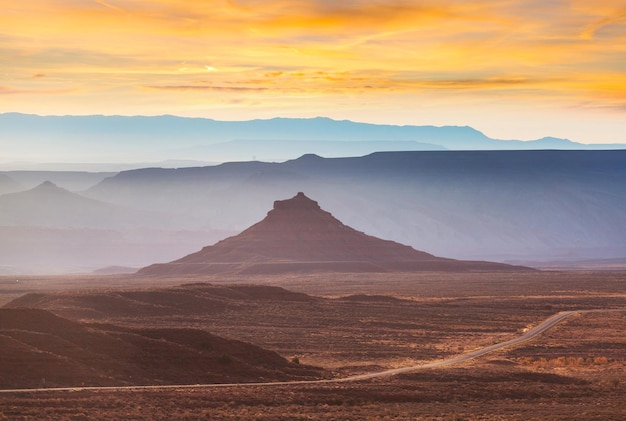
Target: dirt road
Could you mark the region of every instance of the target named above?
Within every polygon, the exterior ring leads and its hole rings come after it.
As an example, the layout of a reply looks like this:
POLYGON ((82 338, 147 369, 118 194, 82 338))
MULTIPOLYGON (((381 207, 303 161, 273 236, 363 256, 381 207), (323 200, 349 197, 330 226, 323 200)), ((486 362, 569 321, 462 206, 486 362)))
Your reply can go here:
POLYGON ((605 310, 584 310, 580 311, 569 311, 557 313, 523 334, 516 338, 463 354, 459 356, 444 360, 372 373, 334 379, 278 382, 252 383, 210 384, 175 385, 135 386, 89 387, 40 388, 36 389, 12 389, 0 390, 0 393, 31 393, 54 392, 101 391, 129 391, 204 388, 237 387, 261 387, 293 385, 307 385, 352 382, 371 379, 424 369, 448 366, 482 356, 491 352, 519 344, 531 340, 542 333, 551 328, 563 320, 573 315, 588 312, 605 310))

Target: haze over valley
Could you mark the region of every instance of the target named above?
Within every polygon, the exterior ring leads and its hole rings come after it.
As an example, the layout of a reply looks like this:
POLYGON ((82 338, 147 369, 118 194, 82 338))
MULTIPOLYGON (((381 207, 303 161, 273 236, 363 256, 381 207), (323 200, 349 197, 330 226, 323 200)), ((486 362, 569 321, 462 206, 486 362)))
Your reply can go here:
POLYGON ((174 260, 236 233, 261 220, 277 199, 287 199, 302 190, 344 223, 370 235, 395 241, 442 257, 533 264, 551 261, 574 262, 598 259, 618 259, 626 257, 626 197, 626 151, 420 151, 414 152, 383 152, 355 158, 324 158, 311 154, 280 163, 252 161, 183 169, 143 169, 113 173, 59 173, 58 185, 48 182, 15 193, 27 184, 54 177, 54 173, 5 173, 1 180, 5 193, 0 198, 0 228, 3 232, 1 266, 5 273, 89 271, 112 265, 136 267, 174 260))
POLYGON ((225 1, 35 0, 3 3, 0 18, 0 421, 216 420, 589 421, 626 420, 626 45, 626 0, 495 1, 351 0, 229 0, 225 1))

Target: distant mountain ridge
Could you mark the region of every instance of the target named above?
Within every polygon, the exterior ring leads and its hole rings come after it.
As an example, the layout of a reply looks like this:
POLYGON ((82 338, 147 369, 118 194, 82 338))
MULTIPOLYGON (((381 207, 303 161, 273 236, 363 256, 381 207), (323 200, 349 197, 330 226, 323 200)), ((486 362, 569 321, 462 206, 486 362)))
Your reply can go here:
MULTIPOLYGON (((300 191, 306 192, 346 225, 374 236, 387 239, 438 255, 464 260, 484 260, 532 265, 536 262, 619 259, 626 255, 626 150, 604 151, 438 151, 384 152, 349 158, 324 158, 311 153, 285 162, 231 162, 213 166, 175 169, 149 168, 122 172, 114 175, 78 173, 8 173, 26 187, 48 174, 59 182, 74 186, 97 185, 79 193, 78 197, 95 199, 99 205, 91 212, 86 200, 64 200, 60 193, 53 202, 46 202, 44 194, 0 210, 0 273, 26 273, 90 271, 109 266, 143 267, 154 262, 167 262, 240 232, 264 217, 276 198, 290 197, 300 191)), ((1 195, 0 204, 16 203, 19 196, 1 195)))
POLYGON ((563 139, 547 137, 532 141, 506 140, 491 139, 470 126, 402 126, 360 123, 346 120, 340 121, 322 117, 306 119, 275 118, 266 120, 234 121, 220 121, 202 118, 190 118, 171 116, 42 116, 14 113, 0 114, 0 147, 12 153, 5 158, 14 161, 50 158, 54 161, 82 156, 82 162, 120 162, 161 161, 170 159, 221 162, 233 160, 277 160, 292 159, 304 153, 314 153, 327 157, 356 156, 384 150, 515 150, 538 149, 625 149, 626 144, 582 144, 563 139), (298 142, 307 142, 300 147, 283 147, 298 142), (40 150, 47 150, 39 158, 36 153, 40 150), (53 151, 48 147, 54 143, 53 151))
MULTIPOLYGON (((37 170, 33 171, 25 170, 13 171, 0 172, 0 180, 4 177, 8 177, 16 182, 19 188, 15 188, 13 191, 22 191, 33 188, 47 181, 65 189, 75 192, 83 191, 93 186, 108 177, 114 176, 118 172, 97 172, 75 171, 49 171, 37 170)), ((0 190, 0 194, 3 194, 0 190)))
POLYGON ((28 273, 89 272, 100 267, 110 266, 114 263, 131 266, 142 266, 153 261, 158 254, 162 258, 175 258, 181 250, 190 251, 205 244, 208 235, 216 240, 227 234, 220 232, 213 232, 201 229, 187 230, 178 221, 174 227, 171 215, 157 211, 145 210, 122 206, 83 196, 46 181, 31 189, 0 195, 0 273, 28 273))
POLYGON ((0 195, 10 193, 16 192, 21 190, 24 188, 16 180, 9 176, 4 174, 0 174, 0 195))
POLYGON ((49 227, 102 228, 133 227, 137 226, 149 218, 154 218, 162 224, 166 224, 167 218, 154 212, 139 211, 85 197, 62 188, 49 181, 47 181, 29 190, 7 194, 0 196, 0 225, 9 226, 30 226, 49 227))
POLYGON ((123 172, 100 183, 84 194, 132 207, 167 210, 181 215, 181 219, 203 218, 212 226, 237 232, 258 221, 277 197, 287 197, 304 190, 347 225, 381 238, 386 238, 440 255, 457 258, 502 261, 506 259, 554 259, 563 256, 594 258, 626 255, 626 175, 626 151, 429 151, 425 152, 384 152, 356 158, 324 158, 311 154, 283 163, 237 162, 202 168, 150 169, 123 172))

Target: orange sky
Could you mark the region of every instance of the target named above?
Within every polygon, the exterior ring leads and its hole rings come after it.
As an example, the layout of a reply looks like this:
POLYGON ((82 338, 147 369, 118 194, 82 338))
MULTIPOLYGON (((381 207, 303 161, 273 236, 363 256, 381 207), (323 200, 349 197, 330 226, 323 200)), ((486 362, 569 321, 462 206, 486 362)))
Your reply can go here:
POLYGON ((169 114, 235 120, 257 118, 326 116, 338 119, 395 124, 470 125, 492 137, 527 139, 551 135, 589 143, 626 141, 626 0, 463 1, 261 0, 172 1, 114 0, 0 0, 0 113, 13 111, 42 114, 108 114, 141 115, 169 114))

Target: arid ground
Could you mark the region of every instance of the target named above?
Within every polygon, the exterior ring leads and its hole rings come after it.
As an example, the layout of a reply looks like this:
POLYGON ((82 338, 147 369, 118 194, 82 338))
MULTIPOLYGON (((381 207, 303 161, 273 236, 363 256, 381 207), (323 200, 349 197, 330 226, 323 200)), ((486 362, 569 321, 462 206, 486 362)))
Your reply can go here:
POLYGON ((531 341, 446 368, 421 370, 394 376, 350 383, 172 389, 166 390, 44 392, 0 394, 0 419, 20 420, 143 419, 183 420, 202 419, 389 419, 468 420, 541 419, 618 420, 626 418, 626 334, 626 272, 539 272, 531 273, 308 274, 302 275, 174 278, 102 277, 41 277, 0 279, 0 305, 6 305, 19 296, 22 302, 86 324, 115 325, 126 329, 193 328, 226 338, 244 341, 275 352, 289 360, 325 369, 320 376, 333 378, 441 360, 513 338, 552 315, 565 310, 614 310, 582 313, 571 317, 531 341), (307 296, 247 286, 246 296, 231 293, 224 299, 224 289, 236 284, 278 286, 307 296), (129 312, 112 303, 129 303, 142 311, 129 312), (162 298, 176 295, 179 303, 163 305, 162 298), (200 305, 203 299, 214 304, 200 305))

